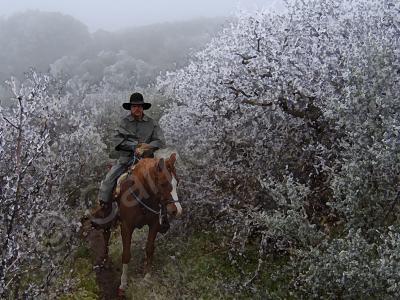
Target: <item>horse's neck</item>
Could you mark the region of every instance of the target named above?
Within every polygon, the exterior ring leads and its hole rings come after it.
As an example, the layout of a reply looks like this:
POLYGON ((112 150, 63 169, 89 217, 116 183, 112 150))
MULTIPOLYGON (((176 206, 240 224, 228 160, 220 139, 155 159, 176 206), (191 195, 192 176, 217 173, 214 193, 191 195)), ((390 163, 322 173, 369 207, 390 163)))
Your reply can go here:
POLYGON ((158 196, 158 192, 157 181, 154 175, 152 172, 151 166, 147 165, 136 165, 136 167, 132 169, 132 177, 134 184, 138 184, 137 188, 141 189, 143 188, 146 193, 149 197, 150 198, 154 198, 154 200, 157 200, 158 196))

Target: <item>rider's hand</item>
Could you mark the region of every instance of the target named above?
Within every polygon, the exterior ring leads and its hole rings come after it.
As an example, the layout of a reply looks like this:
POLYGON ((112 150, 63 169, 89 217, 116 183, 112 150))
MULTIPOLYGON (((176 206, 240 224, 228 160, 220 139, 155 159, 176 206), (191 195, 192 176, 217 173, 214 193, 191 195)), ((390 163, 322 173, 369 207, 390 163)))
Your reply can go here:
POLYGON ((141 157, 143 155, 143 151, 145 151, 141 148, 135 148, 134 154, 136 155, 134 156, 141 157))
POLYGON ((154 147, 149 144, 145 143, 139 143, 135 149, 135 155, 138 157, 143 157, 143 155, 149 152, 150 152, 154 151, 154 147))

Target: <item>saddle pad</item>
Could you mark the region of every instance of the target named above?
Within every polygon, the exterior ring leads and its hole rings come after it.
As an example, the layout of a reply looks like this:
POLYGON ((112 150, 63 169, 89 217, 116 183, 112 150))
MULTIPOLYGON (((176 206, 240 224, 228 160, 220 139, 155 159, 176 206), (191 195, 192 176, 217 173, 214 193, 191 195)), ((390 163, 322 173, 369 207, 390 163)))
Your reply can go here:
POLYGON ((130 170, 124 173, 117 179, 117 183, 115 189, 115 193, 118 197, 119 196, 121 187, 121 183, 128 177, 130 171, 131 171, 135 168, 135 164, 134 166, 130 168, 130 170))

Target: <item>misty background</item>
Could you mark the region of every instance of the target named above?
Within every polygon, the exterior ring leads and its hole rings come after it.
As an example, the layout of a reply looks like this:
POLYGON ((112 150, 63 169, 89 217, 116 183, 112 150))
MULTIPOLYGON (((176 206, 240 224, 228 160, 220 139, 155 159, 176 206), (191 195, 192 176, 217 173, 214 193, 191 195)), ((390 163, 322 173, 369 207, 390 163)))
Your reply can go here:
POLYGON ((174 70, 187 64, 189 57, 203 47, 220 32, 228 20, 232 20, 238 10, 282 9, 282 1, 272 0, 231 1, 227 0, 216 1, 184 1, 180 0, 168 1, 155 0, 146 2, 122 0, 118 1, 44 1, 8 1, 0 0, 0 96, 7 92, 3 82, 13 76, 20 78, 32 67, 41 72, 49 72, 54 76, 63 78, 70 86, 74 86, 73 82, 89 86, 105 86, 114 89, 128 89, 152 84, 160 73, 169 70, 174 70))
POLYGON ((172 22, 186 20, 201 17, 207 17, 226 16, 230 15, 239 9, 250 10, 254 10, 264 8, 277 8, 281 9, 283 5, 281 0, 222 0, 214 1, 210 0, 198 1, 170 0, 172 1, 152 0, 144 2, 137 0, 120 0, 116 1, 100 0, 71 1, 33 0, 21 0, 17 1, 5 0, 1 0, 0 3, 1 8, 0 15, 9 16, 15 13, 27 10, 56 11, 73 16, 88 26, 89 30, 93 32, 99 29, 109 30, 111 31, 133 26, 138 26, 167 21, 172 22))

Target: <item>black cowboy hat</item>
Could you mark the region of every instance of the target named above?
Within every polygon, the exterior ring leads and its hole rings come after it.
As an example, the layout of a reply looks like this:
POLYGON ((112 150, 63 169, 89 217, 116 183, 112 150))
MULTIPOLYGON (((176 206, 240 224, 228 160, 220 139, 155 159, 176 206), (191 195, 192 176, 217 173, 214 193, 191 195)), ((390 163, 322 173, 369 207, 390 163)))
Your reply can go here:
POLYGON ((142 105, 144 110, 150 109, 151 105, 152 104, 144 102, 143 95, 140 93, 133 93, 130 97, 130 102, 128 103, 123 103, 123 108, 127 110, 130 110, 132 105, 142 105))

